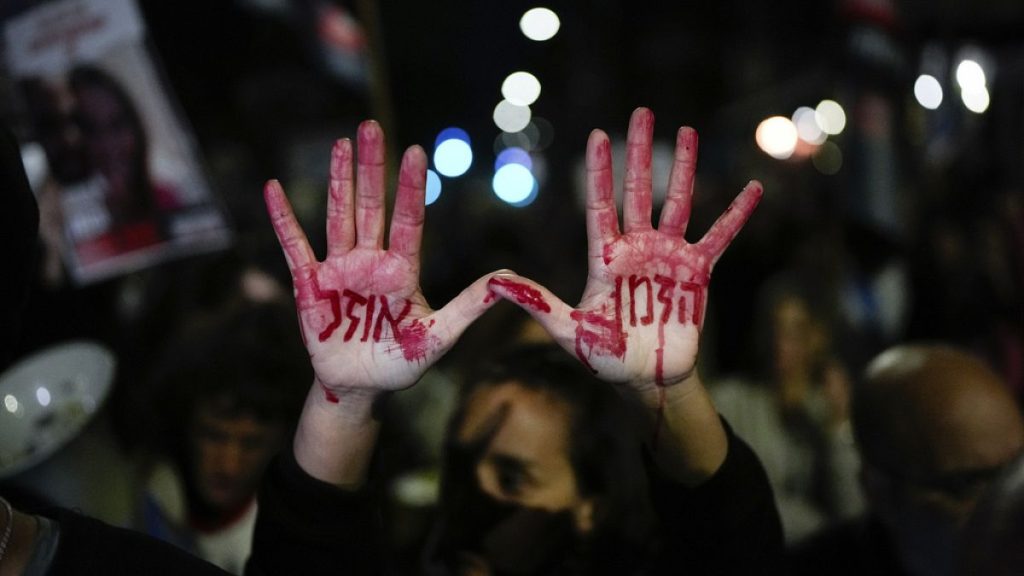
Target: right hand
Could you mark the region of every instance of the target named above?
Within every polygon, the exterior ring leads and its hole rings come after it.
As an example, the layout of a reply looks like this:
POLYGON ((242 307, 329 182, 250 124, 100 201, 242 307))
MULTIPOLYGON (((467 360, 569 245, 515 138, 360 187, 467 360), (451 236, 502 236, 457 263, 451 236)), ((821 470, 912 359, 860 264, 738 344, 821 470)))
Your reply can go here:
POLYGON ((419 287, 420 249, 425 210, 426 153, 418 146, 409 147, 402 158, 388 248, 383 247, 385 208, 385 137, 378 123, 369 120, 359 125, 357 178, 353 182, 352 143, 347 139, 337 141, 332 152, 327 218, 327 258, 318 263, 279 183, 273 179, 265 185, 264 199, 291 272, 301 331, 317 379, 326 400, 335 404, 349 396, 373 397, 383 392, 411 387, 455 342, 468 325, 494 303, 486 288, 489 275, 479 279, 439 311, 431 310, 419 287))

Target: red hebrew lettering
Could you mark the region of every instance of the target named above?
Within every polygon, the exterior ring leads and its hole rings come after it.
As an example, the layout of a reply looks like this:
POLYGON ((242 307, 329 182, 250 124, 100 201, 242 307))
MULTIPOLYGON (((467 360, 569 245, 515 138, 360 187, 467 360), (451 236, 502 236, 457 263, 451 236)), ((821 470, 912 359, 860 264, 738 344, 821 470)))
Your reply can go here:
POLYGON ((655 280, 660 286, 657 297, 659 302, 664 305, 659 323, 660 326, 666 325, 671 315, 672 300, 675 284, 675 279, 660 275, 655 275, 655 280))
POLYGON ((645 299, 646 305, 646 314, 640 318, 641 325, 648 325, 652 323, 654 318, 652 285, 649 277, 639 277, 632 275, 629 279, 630 305, 630 326, 637 326, 636 295, 636 289, 642 284, 646 286, 646 295, 645 299))
POLYGON ((346 288, 341 295, 348 300, 346 308, 346 316, 350 321, 349 325, 344 335, 344 341, 349 341, 353 336, 359 324, 359 318, 353 315, 353 308, 357 305, 364 306, 367 302, 366 298, 346 288))
POLYGON ((370 333, 371 323, 374 313, 376 299, 372 295, 368 298, 364 324, 363 327, 363 332, 360 341, 365 342, 368 340, 370 333))
POLYGON ((691 323, 697 326, 701 325, 704 306, 704 287, 700 284, 689 282, 681 282, 683 293, 679 301, 679 322, 683 324, 691 323))
POLYGON ((381 294, 380 299, 380 310, 375 323, 373 331, 373 341, 378 342, 381 340, 383 323, 386 320, 390 326, 392 335, 397 338, 399 334, 398 325, 408 314, 411 308, 411 301, 406 299, 403 307, 397 318, 392 316, 388 303, 385 297, 381 294))
POLYGON ((337 290, 321 290, 315 276, 312 279, 312 283, 314 294, 316 300, 329 300, 333 317, 331 322, 319 333, 318 337, 320 342, 325 342, 341 324, 340 299, 339 294, 337 290))

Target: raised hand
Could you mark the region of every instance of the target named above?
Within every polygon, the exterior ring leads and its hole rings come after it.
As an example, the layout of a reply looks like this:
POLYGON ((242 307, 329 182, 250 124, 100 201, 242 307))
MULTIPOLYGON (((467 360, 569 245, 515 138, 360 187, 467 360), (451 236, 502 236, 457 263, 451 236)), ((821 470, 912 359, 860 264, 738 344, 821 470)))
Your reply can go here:
POLYGON ((490 289, 528 310, 564 348, 572 352, 602 379, 630 383, 642 393, 681 382, 694 372, 712 267, 752 213, 763 193, 760 183, 751 181, 699 242, 690 244, 684 238, 690 212, 697 152, 697 133, 685 126, 677 134, 674 163, 658 229, 652 227, 652 191, 651 160, 654 117, 650 110, 639 108, 632 115, 628 133, 622 233, 614 198, 609 140, 605 133, 595 129, 587 143, 587 220, 589 276, 581 302, 575 309, 538 284, 516 275, 502 274, 490 279, 490 289))
POLYGON ((466 327, 490 305, 485 277, 478 281, 436 313, 428 305, 419 286, 419 255, 425 211, 424 196, 427 156, 419 146, 409 147, 402 159, 387 250, 382 246, 385 232, 385 149, 383 132, 375 121, 362 122, 358 131, 358 165, 353 179, 353 144, 347 139, 337 141, 332 151, 327 218, 327 257, 318 262, 279 183, 273 180, 265 186, 264 199, 291 272, 302 333, 318 381, 327 402, 336 403, 353 393, 363 396, 410 387, 430 365, 448 350, 466 327))

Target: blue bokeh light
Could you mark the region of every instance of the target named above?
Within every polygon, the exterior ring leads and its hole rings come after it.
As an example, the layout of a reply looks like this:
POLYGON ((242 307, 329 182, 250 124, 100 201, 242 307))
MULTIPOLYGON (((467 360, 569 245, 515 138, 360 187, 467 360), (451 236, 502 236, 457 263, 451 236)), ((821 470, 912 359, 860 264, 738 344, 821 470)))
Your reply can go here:
POLYGON ((536 180, 528 168, 520 164, 508 163, 496 170, 492 182, 492 186, 495 193, 504 202, 515 205, 527 200, 537 185, 536 180))
POLYGON ((519 147, 510 147, 501 151, 496 157, 495 166, 496 170, 508 164, 519 164, 531 170, 533 166, 533 162, 531 157, 527 151, 519 147))
POLYGON ((457 127, 449 127, 440 131, 435 140, 435 147, 433 157, 434 166, 439 174, 448 177, 459 177, 468 171, 472 164, 473 156, 470 138, 466 131, 457 127))
POLYGON ((426 175, 425 205, 430 205, 436 201, 440 197, 442 189, 442 184, 439 175, 433 170, 428 169, 426 175))

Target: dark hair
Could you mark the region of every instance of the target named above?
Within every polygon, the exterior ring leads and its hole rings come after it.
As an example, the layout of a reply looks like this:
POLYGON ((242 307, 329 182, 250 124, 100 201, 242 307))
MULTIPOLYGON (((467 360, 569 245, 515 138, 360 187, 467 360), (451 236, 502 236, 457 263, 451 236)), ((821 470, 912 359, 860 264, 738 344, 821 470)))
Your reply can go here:
POLYGON ((200 404, 223 417, 251 416, 263 421, 279 423, 290 429, 298 419, 304 397, 312 378, 307 355, 296 333, 294 312, 284 304, 240 304, 216 315, 193 322, 166 348, 153 377, 155 390, 153 415, 159 420, 157 442, 172 452, 179 451, 183 428, 200 404))
MULTIPOLYGON (((482 388, 511 383, 546 394, 566 404, 570 409, 569 456, 581 495, 596 498, 595 527, 590 548, 592 560, 610 553, 617 567, 642 562, 650 547, 655 517, 650 502, 647 477, 639 429, 639 402, 625 391, 617 391, 608 383, 598 379, 567 353, 554 344, 519 346, 481 364, 470 375, 448 429, 449 443, 464 417, 467 398, 482 388)), ((443 515, 446 479, 442 477, 442 513, 443 515)))
MULTIPOLYGON (((97 67, 86 65, 75 67, 69 74, 68 81, 72 90, 77 96, 82 89, 97 88, 106 92, 115 99, 122 111, 136 140, 137 151, 133 159, 131 188, 134 192, 132 199, 146 212, 152 211, 156 205, 151 190, 152 186, 148 161, 148 139, 142 118, 130 95, 125 89, 112 75, 97 67)), ((87 135, 91 128, 82 120, 82 129, 87 135)))

